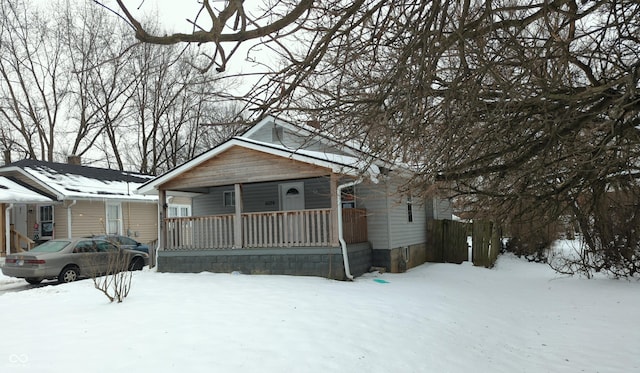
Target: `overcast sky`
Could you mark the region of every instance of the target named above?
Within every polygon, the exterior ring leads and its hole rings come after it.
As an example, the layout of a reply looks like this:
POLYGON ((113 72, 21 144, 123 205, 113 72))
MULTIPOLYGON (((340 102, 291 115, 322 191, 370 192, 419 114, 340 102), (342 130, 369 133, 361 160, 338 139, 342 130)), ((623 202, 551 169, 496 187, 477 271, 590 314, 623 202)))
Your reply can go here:
MULTIPOLYGON (((194 20, 201 6, 197 0, 123 0, 133 14, 140 20, 143 15, 157 14, 161 26, 167 33, 174 32, 181 32, 188 33, 193 31, 193 27, 186 19, 194 20)), ((227 67, 227 72, 231 74, 235 73, 254 74, 264 72, 266 68, 245 60, 252 43, 246 41, 235 53, 227 67)), ((250 57, 262 62, 269 61, 271 53, 264 47, 256 47, 251 50, 250 57)), ((244 94, 258 78, 257 76, 246 76, 242 78, 244 83, 240 85, 239 93, 244 94)), ((115 10, 120 10, 115 0, 104 0, 104 4, 115 10)), ((205 22, 200 22, 208 19, 207 15, 202 15, 198 24, 203 27, 210 26, 205 22)), ((211 1, 214 7, 218 4, 221 8, 224 4, 224 0, 211 1)), ((254 0, 249 3, 257 8, 262 2, 254 0)), ((246 11, 251 14, 251 6, 245 4, 246 11)), ((234 44, 228 44, 228 50, 232 49, 234 44)), ((213 50, 205 49, 207 53, 213 50)))

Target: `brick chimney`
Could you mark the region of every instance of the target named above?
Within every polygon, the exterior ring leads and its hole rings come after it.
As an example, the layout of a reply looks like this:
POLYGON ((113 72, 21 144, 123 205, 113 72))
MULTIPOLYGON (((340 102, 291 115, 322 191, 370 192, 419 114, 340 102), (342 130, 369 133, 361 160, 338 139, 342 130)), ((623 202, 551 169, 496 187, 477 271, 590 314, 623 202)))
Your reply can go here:
POLYGON ((81 165, 81 156, 77 155, 70 155, 68 156, 67 157, 67 163, 71 165, 81 165))
POLYGON ((316 129, 320 129, 321 128, 321 124, 320 121, 316 120, 308 120, 310 121, 306 121, 306 125, 310 126, 316 129))

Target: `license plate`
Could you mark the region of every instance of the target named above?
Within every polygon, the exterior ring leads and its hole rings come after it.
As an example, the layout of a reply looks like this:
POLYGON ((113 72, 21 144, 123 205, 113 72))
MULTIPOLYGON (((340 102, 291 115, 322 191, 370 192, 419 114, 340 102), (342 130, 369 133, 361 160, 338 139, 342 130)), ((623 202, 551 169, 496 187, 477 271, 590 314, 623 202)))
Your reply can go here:
POLYGON ((17 266, 23 266, 24 264, 24 260, 17 260, 16 263, 17 266))

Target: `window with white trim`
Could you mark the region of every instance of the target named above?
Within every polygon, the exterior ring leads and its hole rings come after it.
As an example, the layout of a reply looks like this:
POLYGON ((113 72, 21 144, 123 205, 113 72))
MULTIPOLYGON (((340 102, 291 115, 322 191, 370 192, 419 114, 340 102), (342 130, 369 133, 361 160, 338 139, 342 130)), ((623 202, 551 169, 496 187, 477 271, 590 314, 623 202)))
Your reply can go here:
POLYGON ((37 239, 52 239, 54 235, 54 220, 53 205, 44 205, 39 207, 39 231, 37 239))
POLYGON ((235 206, 235 191, 224 191, 223 194, 223 206, 235 206))
POLYGON ((186 217, 191 216, 191 206, 189 205, 175 204, 170 204, 168 207, 168 212, 167 210, 168 217, 186 217))
POLYGON ((408 195, 407 200, 407 212, 408 222, 413 222, 412 196, 410 195, 408 195))
POLYGON ((110 202, 106 204, 106 222, 105 226, 106 234, 121 234, 122 230, 122 214, 121 203, 116 203, 110 202))

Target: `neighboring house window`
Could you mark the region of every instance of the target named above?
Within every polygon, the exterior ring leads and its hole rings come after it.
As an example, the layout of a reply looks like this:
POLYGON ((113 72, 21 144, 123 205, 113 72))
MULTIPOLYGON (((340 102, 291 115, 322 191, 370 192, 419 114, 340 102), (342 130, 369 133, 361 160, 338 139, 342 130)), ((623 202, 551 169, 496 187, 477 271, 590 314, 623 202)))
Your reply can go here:
POLYGON ((413 218, 412 203, 412 197, 410 194, 407 198, 407 212, 408 222, 413 222, 413 218))
POLYGON ((39 237, 36 237, 36 239, 52 239, 54 234, 54 221, 53 206, 51 205, 39 206, 40 221, 39 224, 39 237))
POLYGON ((223 205, 226 206, 235 206, 235 192, 233 191, 224 191, 223 194, 223 205))
POLYGON ((105 229, 107 234, 121 234, 122 228, 122 218, 121 207, 120 203, 106 203, 106 225, 105 229))
POLYGON ((168 217, 186 217, 191 216, 191 206, 189 205, 169 205, 168 210, 168 217))

